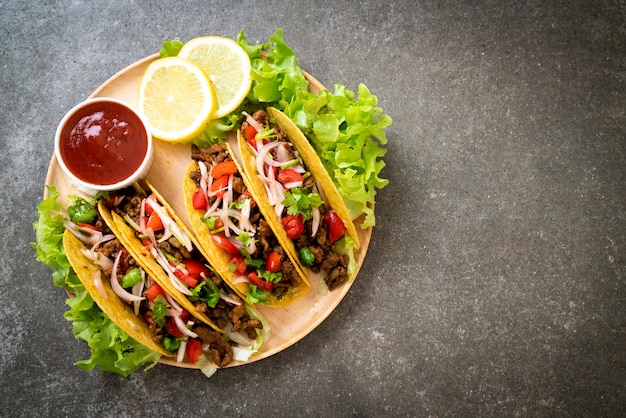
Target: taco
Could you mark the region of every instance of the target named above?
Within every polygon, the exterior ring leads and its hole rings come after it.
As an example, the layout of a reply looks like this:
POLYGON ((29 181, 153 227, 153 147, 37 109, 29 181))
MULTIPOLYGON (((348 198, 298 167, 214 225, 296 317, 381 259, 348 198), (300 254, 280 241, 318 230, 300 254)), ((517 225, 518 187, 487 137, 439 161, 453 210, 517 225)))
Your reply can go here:
POLYGON ((177 306, 202 322, 193 325, 185 332, 187 344, 194 344, 195 359, 202 352, 218 367, 224 367, 233 360, 246 361, 255 353, 269 336, 269 328, 261 314, 233 292, 212 268, 200 251, 191 233, 151 185, 147 183, 143 187, 139 184, 116 192, 116 204, 107 204, 102 199, 98 205, 98 211, 123 244, 164 293, 171 296, 170 305, 177 306))
POLYGON ((259 196, 259 208, 275 232, 289 237, 291 244, 286 247, 302 267, 320 273, 329 289, 333 290, 349 280, 354 279, 355 271, 354 250, 360 248, 360 242, 348 208, 318 156, 305 136, 288 116, 273 107, 266 110, 257 110, 251 115, 244 112, 245 118, 238 132, 238 144, 245 172, 251 180, 251 187, 259 196))
POLYGON ((280 231, 276 234, 259 210, 258 197, 240 167, 228 143, 221 143, 202 150, 193 145, 191 155, 194 161, 189 167, 185 176, 183 188, 184 199, 190 223, 209 261, 231 286, 251 303, 260 303, 270 307, 281 307, 291 304, 309 292, 311 287, 306 273, 285 245, 292 245, 291 241, 280 231))
POLYGON ((120 296, 118 276, 118 270, 126 277, 134 277, 139 276, 139 283, 148 283, 149 279, 141 267, 134 267, 134 260, 127 256, 121 257, 124 250, 113 236, 101 235, 97 240, 102 241, 87 245, 97 231, 92 230, 88 227, 72 225, 65 230, 63 237, 63 246, 68 260, 77 276, 99 308, 118 326, 133 339, 144 346, 164 356, 175 356, 175 353, 164 347, 163 340, 167 338, 165 328, 157 330, 149 327, 149 320, 152 310, 146 298, 124 290, 124 299, 120 296), (122 267, 127 271, 124 275, 122 267))

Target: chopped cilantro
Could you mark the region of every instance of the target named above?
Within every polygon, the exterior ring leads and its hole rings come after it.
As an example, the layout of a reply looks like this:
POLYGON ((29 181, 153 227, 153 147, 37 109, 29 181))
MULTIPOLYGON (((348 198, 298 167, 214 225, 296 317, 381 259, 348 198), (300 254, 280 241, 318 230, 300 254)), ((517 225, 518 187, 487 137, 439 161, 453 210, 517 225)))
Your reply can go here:
POLYGON ((303 214, 303 220, 306 221, 312 218, 312 208, 321 206, 323 202, 319 194, 317 193, 309 193, 306 188, 293 188, 285 192, 285 199, 281 202, 287 209, 287 213, 290 215, 294 215, 303 214))
POLYGON ((235 238, 240 242, 246 247, 250 244, 252 238, 251 237, 248 233, 242 232, 235 238))
POLYGON ((153 305, 152 310, 150 314, 156 323, 161 327, 165 327, 165 318, 167 315, 167 310, 170 306, 162 295, 160 295, 155 298, 153 305))
POLYGON ((84 223, 91 224, 95 221, 97 216, 97 212, 94 206, 94 203, 88 201, 83 198, 78 196, 74 196, 72 204, 68 207, 67 212, 72 222, 77 223, 84 223))
POLYGON ((254 259, 249 256, 246 256, 244 260, 246 265, 254 267, 258 269, 262 268, 265 264, 264 260, 263 260, 259 258, 254 259))
POLYGON ((250 284, 250 291, 246 293, 246 302, 253 305, 260 302, 263 302, 266 298, 268 294, 265 290, 261 289, 256 286, 252 284, 250 284))
POLYGON ((168 336, 164 336, 162 342, 163 346, 169 351, 172 352, 177 352, 181 344, 181 339, 168 336))
POLYGON ((265 270, 259 269, 257 271, 258 276, 266 281, 270 282, 277 283, 282 279, 282 272, 279 272, 273 273, 265 270))
POLYGON ((212 280, 206 280, 200 282, 196 287, 188 289, 193 293, 188 298, 192 301, 202 301, 206 303, 209 307, 214 308, 219 301, 220 293, 219 289, 212 280))

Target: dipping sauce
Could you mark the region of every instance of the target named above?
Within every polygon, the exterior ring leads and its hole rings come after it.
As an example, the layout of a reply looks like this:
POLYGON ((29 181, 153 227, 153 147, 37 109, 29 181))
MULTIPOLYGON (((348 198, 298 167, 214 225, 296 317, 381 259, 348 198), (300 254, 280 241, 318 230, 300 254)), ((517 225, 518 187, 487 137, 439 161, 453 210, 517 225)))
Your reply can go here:
POLYGON ((76 177, 86 183, 103 186, 116 184, 132 176, 140 167, 146 158, 148 150, 148 133, 142 121, 131 109, 120 103, 113 101, 96 101, 88 103, 71 114, 60 129, 58 141, 58 151, 67 169, 76 177))

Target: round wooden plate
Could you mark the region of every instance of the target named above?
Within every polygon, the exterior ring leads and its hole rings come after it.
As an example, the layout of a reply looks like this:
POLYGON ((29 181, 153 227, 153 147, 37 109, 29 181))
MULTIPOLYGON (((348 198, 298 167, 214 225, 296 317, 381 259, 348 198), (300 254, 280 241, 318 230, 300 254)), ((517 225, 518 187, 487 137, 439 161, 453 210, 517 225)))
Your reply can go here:
MULTIPOLYGON (((347 283, 331 292, 324 294, 318 290, 319 276, 312 273, 309 279, 313 287, 309 294, 288 307, 280 308, 268 308, 258 304, 259 309, 265 317, 270 327, 270 337, 264 344, 258 353, 251 357, 247 364, 268 357, 289 347, 311 332, 330 315, 350 289, 351 283, 347 283)), ((171 144, 155 140, 154 147, 154 162, 146 178, 152 183, 184 221, 189 225, 182 193, 183 178, 186 170, 191 162, 190 145, 171 144)), ((131 65, 116 74, 99 87, 89 97, 110 97, 119 99, 136 109, 138 96, 138 86, 147 66, 159 56, 153 55, 131 65)), ((53 154, 47 174, 46 184, 55 186, 60 195, 60 201, 64 203, 69 195, 84 195, 62 171, 53 154)), ((359 226, 363 219, 357 219, 357 229, 362 246, 356 256, 358 265, 357 274, 363 262, 370 242, 371 228, 364 230, 359 226)), ((315 78, 305 72, 311 92, 316 93, 325 88, 315 78)), ((162 363, 179 367, 197 368, 189 363, 179 363, 173 360, 161 359, 162 363)), ((232 362, 228 367, 246 364, 241 362, 232 362)), ((48 197, 47 187, 44 191, 44 198, 48 197)), ((233 134, 230 140, 235 139, 233 134)))

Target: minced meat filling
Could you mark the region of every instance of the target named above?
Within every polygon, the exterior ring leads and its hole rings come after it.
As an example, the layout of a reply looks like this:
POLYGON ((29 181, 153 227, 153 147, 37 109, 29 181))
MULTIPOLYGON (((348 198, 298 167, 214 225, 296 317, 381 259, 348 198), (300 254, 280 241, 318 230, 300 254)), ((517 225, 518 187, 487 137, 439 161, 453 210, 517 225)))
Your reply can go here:
POLYGON ((326 225, 321 221, 316 236, 312 237, 311 234, 312 226, 311 228, 312 221, 305 222, 305 232, 293 241, 298 251, 304 247, 308 247, 315 257, 313 262, 309 268, 316 273, 322 271, 326 272, 324 279, 326 284, 331 291, 347 281, 348 277, 348 269, 349 257, 346 253, 342 255, 335 252, 334 247, 328 238, 328 231, 326 225))

